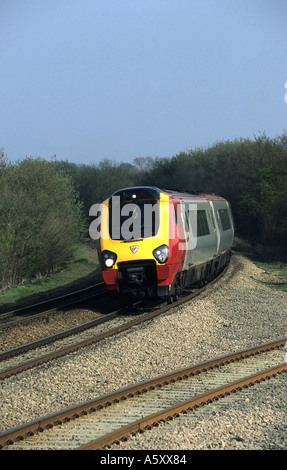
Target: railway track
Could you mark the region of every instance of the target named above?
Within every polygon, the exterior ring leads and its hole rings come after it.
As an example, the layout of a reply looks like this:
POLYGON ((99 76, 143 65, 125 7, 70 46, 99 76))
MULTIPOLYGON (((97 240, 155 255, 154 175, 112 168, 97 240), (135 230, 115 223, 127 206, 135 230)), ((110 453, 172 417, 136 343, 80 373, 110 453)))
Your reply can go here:
MULTIPOLYGON (((167 312, 172 308, 177 307, 189 301, 203 293, 207 288, 220 280, 225 274, 228 269, 228 266, 223 272, 212 281, 190 293, 188 293, 178 300, 170 304, 165 304, 160 306, 156 305, 149 311, 145 313, 140 312, 135 318, 131 314, 124 316, 125 310, 121 309, 112 312, 75 327, 23 345, 19 347, 0 353, 0 380, 37 366, 65 355, 118 334, 167 312), (46 345, 52 345, 61 340, 65 342, 48 350, 43 348, 40 353, 40 348, 48 347, 46 345), (97 328, 104 323, 110 323, 112 324, 99 333, 95 328, 97 328), (23 355, 35 350, 38 351, 31 358, 31 354, 23 355), (111 321, 117 322, 116 327, 111 321), (84 338, 82 332, 86 332, 84 338)), ((132 314, 136 313, 139 307, 133 306, 132 314)), ((147 308, 147 304, 142 303, 142 309, 147 308)))
POLYGON ((287 364, 284 360, 284 348, 287 338, 283 338, 271 342, 216 358, 145 381, 43 417, 13 429, 5 431, 0 434, 0 447, 4 449, 78 449, 82 450, 95 449, 104 449, 130 437, 138 433, 144 432, 184 413, 189 413, 199 407, 206 406, 215 400, 221 400, 227 395, 232 395, 249 386, 258 384, 262 381, 287 371, 287 364))
POLYGON ((31 319, 38 318, 53 312, 61 308, 65 308, 74 306, 84 301, 91 300, 106 292, 105 284, 101 282, 91 286, 54 298, 31 305, 12 310, 8 312, 0 313, 0 329, 6 328, 21 322, 22 323, 31 319))

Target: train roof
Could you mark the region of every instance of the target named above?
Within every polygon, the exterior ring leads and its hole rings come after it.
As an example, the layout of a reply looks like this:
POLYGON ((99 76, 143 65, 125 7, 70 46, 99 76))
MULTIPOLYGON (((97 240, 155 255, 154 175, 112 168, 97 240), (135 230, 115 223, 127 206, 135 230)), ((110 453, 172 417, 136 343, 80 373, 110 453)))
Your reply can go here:
POLYGON ((197 201, 201 200, 214 201, 227 201, 224 198, 213 193, 209 193, 188 189, 166 189, 160 188, 153 186, 135 186, 131 187, 124 188, 115 192, 112 196, 120 195, 126 202, 134 198, 137 199, 137 197, 150 198, 159 199, 160 193, 164 193, 174 200, 182 200, 197 201))
POLYGON ((191 200, 198 200, 219 201, 226 201, 226 199, 214 193, 209 193, 188 189, 162 189, 162 191, 166 193, 173 199, 177 199, 182 200, 186 199, 191 200))

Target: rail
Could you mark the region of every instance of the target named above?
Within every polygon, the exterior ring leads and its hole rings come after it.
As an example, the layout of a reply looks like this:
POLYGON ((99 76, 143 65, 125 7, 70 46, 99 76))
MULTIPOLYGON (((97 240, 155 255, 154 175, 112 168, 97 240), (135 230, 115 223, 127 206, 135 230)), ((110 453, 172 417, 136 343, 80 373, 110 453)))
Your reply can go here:
MULTIPOLYGON (((7 446, 34 434, 75 419, 120 402, 134 396, 153 390, 157 387, 163 387, 173 383, 231 363, 280 348, 286 344, 287 337, 222 356, 151 379, 76 405, 40 418, 12 429, 0 433, 0 448, 7 446)), ((154 414, 147 416, 111 433, 99 438, 80 447, 80 449, 100 449, 126 438, 130 435, 148 429, 163 420, 171 419, 179 414, 203 405, 230 393, 234 393, 242 388, 278 374, 287 371, 287 363, 285 362, 243 378, 221 386, 181 403, 154 414)))

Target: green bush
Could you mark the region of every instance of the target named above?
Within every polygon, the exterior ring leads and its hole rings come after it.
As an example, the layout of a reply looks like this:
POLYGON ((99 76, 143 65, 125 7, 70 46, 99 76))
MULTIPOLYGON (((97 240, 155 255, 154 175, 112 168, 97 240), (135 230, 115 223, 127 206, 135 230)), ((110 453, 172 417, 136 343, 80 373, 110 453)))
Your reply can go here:
POLYGON ((4 163, 3 158, 0 167, 0 288, 9 287, 20 283, 25 280, 51 272, 63 265, 73 255, 75 247, 83 229, 81 205, 79 202, 71 179, 62 172, 57 170, 53 164, 44 160, 28 158, 15 165, 4 163))

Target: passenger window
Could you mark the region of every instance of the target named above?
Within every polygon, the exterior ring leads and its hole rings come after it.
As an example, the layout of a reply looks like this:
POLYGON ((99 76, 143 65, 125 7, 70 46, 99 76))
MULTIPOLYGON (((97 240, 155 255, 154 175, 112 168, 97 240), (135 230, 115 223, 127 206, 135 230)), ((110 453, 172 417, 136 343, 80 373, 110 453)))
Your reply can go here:
POLYGON ((229 230, 231 227, 230 216, 229 218, 228 210, 226 209, 221 209, 217 212, 219 212, 219 214, 222 226, 223 231, 229 230))
POLYGON ((205 210, 198 210, 197 213, 197 236, 199 237, 203 236, 211 234, 210 233, 207 218, 205 210))

